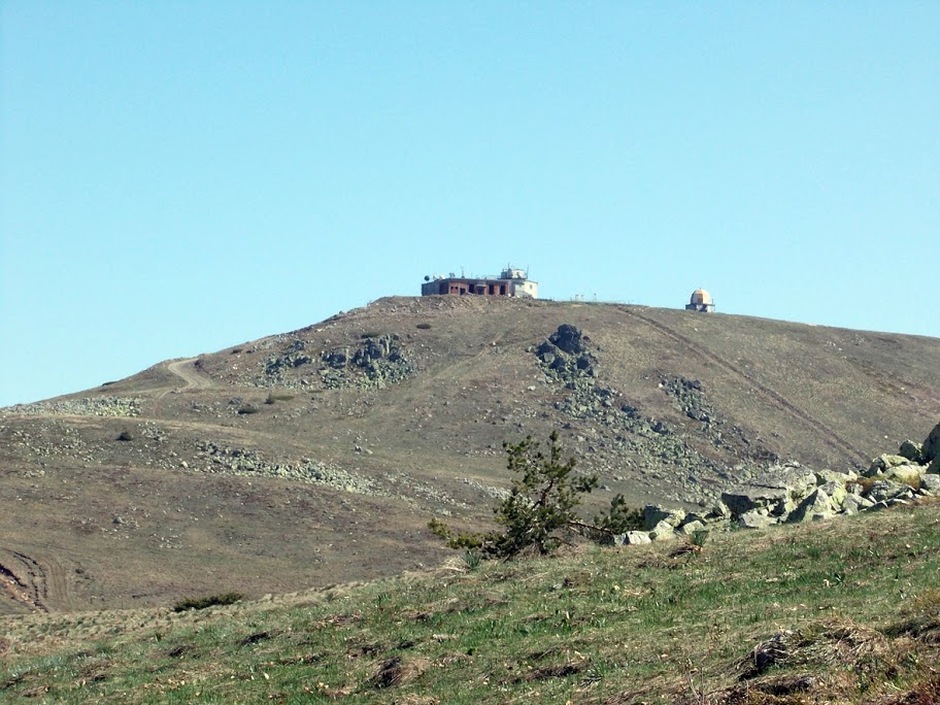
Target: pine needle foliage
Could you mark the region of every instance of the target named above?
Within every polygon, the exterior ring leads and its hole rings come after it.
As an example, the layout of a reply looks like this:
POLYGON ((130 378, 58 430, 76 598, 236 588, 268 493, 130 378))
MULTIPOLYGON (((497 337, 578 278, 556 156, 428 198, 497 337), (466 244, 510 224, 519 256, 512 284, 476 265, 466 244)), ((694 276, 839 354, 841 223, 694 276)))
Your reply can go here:
POLYGON ((569 528, 594 537, 616 533, 620 529, 635 522, 636 517, 627 507, 621 494, 612 500, 610 512, 595 517, 594 524, 583 523, 576 511, 583 497, 598 486, 597 475, 575 473, 576 460, 572 457, 565 459, 557 430, 550 434, 548 452, 542 451, 539 443, 529 436, 517 443, 504 442, 503 447, 507 454, 507 469, 514 474, 509 495, 494 508, 496 522, 503 527, 503 531, 455 533, 442 521, 433 518, 428 525, 432 532, 444 539, 451 548, 474 551, 487 558, 511 558, 524 551, 531 550, 541 555, 551 554, 562 544, 561 532, 569 528))

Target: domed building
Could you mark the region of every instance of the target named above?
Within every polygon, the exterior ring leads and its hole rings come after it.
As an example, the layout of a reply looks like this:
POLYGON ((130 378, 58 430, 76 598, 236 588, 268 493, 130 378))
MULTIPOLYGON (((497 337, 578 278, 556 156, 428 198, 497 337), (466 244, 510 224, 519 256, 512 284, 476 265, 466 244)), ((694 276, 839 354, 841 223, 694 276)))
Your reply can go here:
POLYGON ((712 296, 705 289, 699 288, 694 291, 690 298, 690 303, 685 306, 686 310, 709 313, 714 312, 714 302, 712 296))

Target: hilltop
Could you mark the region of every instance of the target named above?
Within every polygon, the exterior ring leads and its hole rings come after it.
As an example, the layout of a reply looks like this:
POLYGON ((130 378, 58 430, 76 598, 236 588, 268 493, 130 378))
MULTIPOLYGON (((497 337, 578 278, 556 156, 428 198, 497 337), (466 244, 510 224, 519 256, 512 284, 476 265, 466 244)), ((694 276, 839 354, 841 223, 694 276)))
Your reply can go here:
POLYGON ((294 332, 242 343, 217 352, 160 363, 134 376, 52 400, 0 410, 0 465, 9 508, 0 519, 0 555, 5 587, 0 609, 8 612, 164 605, 186 596, 233 590, 255 596, 391 575, 438 564, 449 555, 426 529, 428 518, 442 515, 458 527, 488 521, 493 500, 508 485, 502 443, 530 435, 544 439, 555 428, 581 468, 598 474, 603 488, 592 497, 599 504, 620 491, 637 507, 650 502, 689 508, 714 503, 723 489, 787 460, 838 471, 867 467, 873 457, 910 437, 923 438, 940 416, 940 339, 828 328, 754 318, 619 305, 463 297, 395 298, 384 299, 294 332))

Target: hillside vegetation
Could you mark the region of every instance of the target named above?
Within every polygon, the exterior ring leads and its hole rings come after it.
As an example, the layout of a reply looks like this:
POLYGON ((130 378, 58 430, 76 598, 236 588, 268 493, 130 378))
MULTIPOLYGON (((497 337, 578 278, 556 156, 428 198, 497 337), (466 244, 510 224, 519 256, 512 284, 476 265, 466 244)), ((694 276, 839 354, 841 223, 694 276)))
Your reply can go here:
POLYGON ((555 558, 474 564, 455 559, 437 570, 191 611, 161 609, 29 615, 2 618, 1 701, 132 703, 508 703, 521 702, 615 704, 661 703, 780 705, 811 703, 880 703, 884 705, 924 705, 940 701, 940 593, 936 581, 940 557, 940 504, 919 504, 827 522, 716 534, 701 546, 675 543, 623 548, 571 547, 555 558))
POLYGON ((107 608, 164 607, 182 599, 235 591, 251 598, 386 576, 437 566, 451 555, 427 529, 428 519, 438 517, 458 529, 487 527, 493 504, 510 486, 501 444, 557 432, 581 470, 599 476, 588 514, 621 492, 633 508, 652 503, 697 510, 711 506, 727 488, 790 461, 837 472, 868 467, 871 459, 907 438, 922 439, 940 418, 940 341, 929 338, 835 329, 761 319, 617 305, 471 298, 387 298, 303 329, 233 346, 219 352, 160 363, 136 375, 65 397, 0 410, 0 474, 4 490, 4 512, 0 514, 0 614, 55 613, 107 608))

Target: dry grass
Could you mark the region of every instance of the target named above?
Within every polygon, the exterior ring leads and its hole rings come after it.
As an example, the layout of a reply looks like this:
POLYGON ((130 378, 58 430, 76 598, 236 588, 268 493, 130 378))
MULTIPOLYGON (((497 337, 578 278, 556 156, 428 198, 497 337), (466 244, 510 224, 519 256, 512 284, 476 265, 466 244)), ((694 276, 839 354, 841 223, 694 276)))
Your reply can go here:
MULTIPOLYGON (((578 325, 590 338, 598 358, 598 381, 647 415, 662 420, 698 452, 728 470, 747 457, 747 445, 728 431, 723 447, 714 446, 658 386, 662 376, 699 379, 728 430, 738 427, 750 443, 817 467, 844 468, 892 448, 907 436, 923 437, 940 416, 940 393, 934 372, 940 367, 940 342, 931 339, 832 329, 734 316, 697 316, 678 311, 629 306, 548 302, 392 298, 292 333, 252 342, 204 356, 181 377, 164 364, 74 398, 115 396, 139 398, 139 418, 0 415, 0 480, 9 499, 0 518, 0 562, 34 588, 42 609, 73 611, 164 606, 180 600, 235 590, 251 597, 392 575, 440 563, 447 554, 425 528, 429 517, 444 514, 454 526, 476 527, 491 517, 492 489, 507 484, 502 443, 563 428, 563 440, 585 470, 597 473, 612 492, 624 492, 635 506, 681 492, 689 467, 642 465, 616 433, 595 419, 577 420, 554 408, 568 393, 545 382, 530 352, 562 323, 578 325), (329 390, 318 385, 315 363, 287 369, 281 387, 256 386, 268 358, 300 342, 314 360, 324 350, 356 345, 369 333, 396 334, 417 372, 412 378, 386 388, 329 390), (199 446, 204 443, 256 453, 270 464, 287 464, 310 458, 368 479, 384 494, 374 496, 276 478, 225 474, 199 446), (125 429, 132 440, 115 441, 125 429)), ((24 613, 31 605, 0 598, 0 614, 24 613)), ((610 498, 595 492, 598 506, 610 498)))
POLYGON ((936 694, 939 652, 936 566, 940 557, 940 504, 895 510, 820 525, 790 526, 762 533, 737 532, 713 536, 700 551, 675 556, 665 544, 615 550, 577 545, 558 558, 484 563, 472 571, 451 565, 436 571, 176 614, 166 610, 88 613, 65 616, 36 615, 5 619, 6 663, 0 674, 0 701, 33 696, 59 702, 244 702, 447 703, 458 705, 518 702, 744 704, 875 703, 921 705, 936 694))

